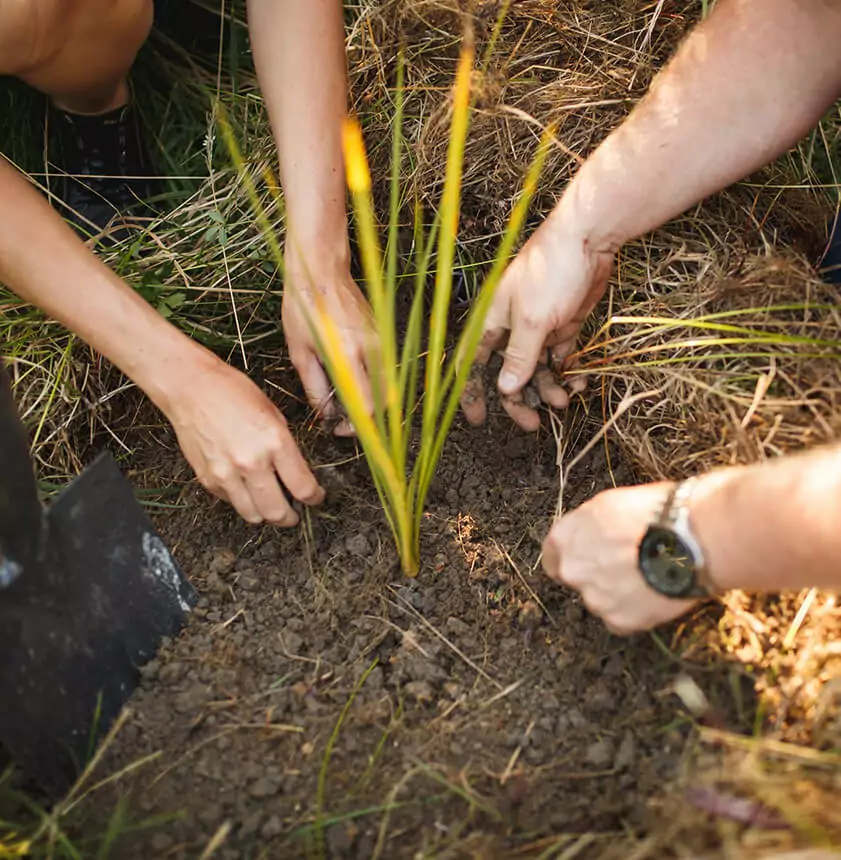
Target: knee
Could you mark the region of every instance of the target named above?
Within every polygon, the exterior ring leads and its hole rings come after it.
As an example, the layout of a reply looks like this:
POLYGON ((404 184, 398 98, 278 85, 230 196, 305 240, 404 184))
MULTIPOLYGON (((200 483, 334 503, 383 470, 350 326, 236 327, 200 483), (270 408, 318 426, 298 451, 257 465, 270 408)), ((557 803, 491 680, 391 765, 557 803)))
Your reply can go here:
POLYGON ((24 75, 28 71, 41 68, 66 52, 77 57, 76 46, 83 53, 98 50, 135 53, 147 38, 153 24, 154 12, 154 0, 0 0, 0 74, 24 75))
POLYGON ((41 3, 37 0, 0 0, 0 75, 16 75, 30 65, 37 52, 38 31, 42 5, 47 6, 48 2, 41 3))

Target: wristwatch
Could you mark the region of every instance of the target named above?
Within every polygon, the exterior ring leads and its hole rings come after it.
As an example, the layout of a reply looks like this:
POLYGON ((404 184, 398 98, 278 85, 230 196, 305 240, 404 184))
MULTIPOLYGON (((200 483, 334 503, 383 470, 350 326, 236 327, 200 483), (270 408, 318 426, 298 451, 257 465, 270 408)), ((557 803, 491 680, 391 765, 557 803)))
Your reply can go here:
POLYGON ((653 589, 664 596, 675 599, 700 598, 711 596, 711 591, 706 584, 707 578, 704 553, 690 525, 688 503, 695 480, 694 478, 675 485, 670 491, 658 519, 649 525, 640 543, 638 551, 638 565, 645 582, 653 589))

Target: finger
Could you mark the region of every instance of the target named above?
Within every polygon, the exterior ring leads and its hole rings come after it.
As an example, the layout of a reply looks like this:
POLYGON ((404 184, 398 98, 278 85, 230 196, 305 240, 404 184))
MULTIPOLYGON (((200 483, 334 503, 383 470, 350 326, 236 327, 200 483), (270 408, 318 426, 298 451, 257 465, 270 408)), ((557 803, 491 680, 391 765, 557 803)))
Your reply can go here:
POLYGON ((556 409, 565 409, 569 404, 569 395, 565 388, 556 382, 553 372, 545 367, 543 367, 535 373, 534 382, 537 388, 541 401, 546 404, 556 409))
POLYGON ((545 341, 547 332, 539 325, 530 320, 519 320, 514 323, 505 351, 503 365, 499 376, 498 387, 501 393, 509 396, 517 394, 527 384, 534 374, 536 365, 545 354, 545 341))
POLYGON ((556 521, 550 530, 543 543, 542 550, 542 565, 547 576, 560 584, 563 584, 561 573, 561 560, 562 560, 558 529, 560 521, 556 521))
POLYGON ((296 525, 299 520, 298 516, 287 500, 278 481, 273 465, 267 464, 264 469, 250 474, 245 477, 245 486, 256 508, 264 521, 276 526, 291 527, 296 525))
MULTIPOLYGON (((348 358, 352 372, 357 384, 358 393, 368 414, 373 416, 374 410, 374 391, 369 370, 363 354, 359 351, 354 359, 348 354, 348 358)), ((356 432, 352 422, 340 403, 336 413, 342 417, 332 429, 335 436, 345 438, 354 437, 356 432)), ((385 394, 385 378, 384 374, 378 379, 379 387, 378 391, 380 397, 384 402, 385 394)), ((373 360, 369 363, 374 364, 373 360)))
POLYGON ((273 456, 273 463, 274 469, 283 484, 298 501, 310 506, 320 504, 325 498, 325 490, 320 486, 290 434, 286 431, 287 438, 273 456))
MULTIPOLYGON (((513 395, 501 395, 501 401, 504 409, 511 419, 520 427, 527 432, 536 432, 540 426, 540 416, 536 409, 526 398, 529 389, 525 388, 513 395)), ((536 396, 532 402, 536 405, 540 402, 536 396)))
POLYGON ((474 426, 481 426, 487 418, 487 406, 484 380, 487 364, 494 351, 503 345, 506 334, 505 328, 495 327, 486 330, 478 347, 467 382, 460 398, 460 405, 465 416, 470 424, 474 426))
POLYGON ((587 377, 583 374, 577 374, 569 378, 568 386, 571 394, 579 394, 586 390, 587 384, 587 377))
POLYGON ((243 519, 252 524, 257 525, 261 523, 263 519, 243 480, 237 475, 225 484, 223 491, 229 502, 243 519))
POLYGON ((487 410, 485 394, 484 378, 486 367, 484 363, 474 363, 471 369, 463 391, 460 398, 460 405, 465 416, 470 424, 474 426, 481 426, 487 418, 487 410))
POLYGON ((355 428, 349 418, 345 416, 340 419, 336 424, 333 430, 334 436, 341 438, 352 438, 356 436, 355 428))
POLYGON ((335 418, 336 406, 333 394, 333 390, 327 375, 317 355, 307 350, 303 355, 291 355, 291 360, 300 378, 305 391, 308 402, 322 420, 335 418))
MULTIPOLYGON (((551 352, 552 367, 557 371, 568 374, 581 366, 578 358, 570 359, 569 356, 574 348, 574 341, 565 341, 564 343, 556 345, 551 352)), ((586 375, 582 373, 576 373, 569 376, 565 381, 566 386, 572 394, 578 394, 584 391, 587 385, 586 375)))

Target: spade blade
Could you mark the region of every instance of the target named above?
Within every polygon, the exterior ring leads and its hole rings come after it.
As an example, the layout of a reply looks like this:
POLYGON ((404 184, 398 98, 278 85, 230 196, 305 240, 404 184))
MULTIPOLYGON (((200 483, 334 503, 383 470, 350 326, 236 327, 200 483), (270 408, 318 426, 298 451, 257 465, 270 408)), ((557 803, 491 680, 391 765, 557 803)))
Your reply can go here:
POLYGON ((68 790, 138 683, 140 667, 154 656, 163 638, 178 633, 197 597, 148 518, 111 456, 105 453, 84 472, 44 511, 38 559, 29 559, 12 583, 0 592, 0 743, 45 792, 57 799, 68 790))

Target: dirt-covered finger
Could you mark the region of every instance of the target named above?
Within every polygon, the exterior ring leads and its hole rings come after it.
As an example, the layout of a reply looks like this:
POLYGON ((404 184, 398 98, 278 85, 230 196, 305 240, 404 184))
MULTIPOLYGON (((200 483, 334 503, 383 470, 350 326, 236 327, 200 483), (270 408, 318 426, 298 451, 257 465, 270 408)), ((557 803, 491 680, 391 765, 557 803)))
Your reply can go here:
POLYGON ((504 409, 511 419, 520 427, 527 432, 536 432, 540 426, 540 418, 537 408, 540 402, 537 393, 531 387, 527 386, 512 395, 501 395, 501 401, 504 409))
POLYGON ((483 424, 487 416, 487 411, 484 379, 486 371, 486 364, 473 363, 464 389, 460 398, 460 405, 465 416, 470 424, 477 426, 483 424))
POLYGON ((266 469, 260 471, 245 478, 245 485, 251 498, 264 521, 276 526, 289 527, 295 526, 299 520, 298 516, 287 500, 272 466, 267 465, 266 469))
POLYGON ((542 366, 535 374, 533 383, 537 389, 540 399, 544 403, 549 406, 556 409, 565 409, 569 404, 569 395, 565 388, 557 382, 553 373, 549 368, 542 366))
POLYGON ((487 365, 495 350, 499 349, 504 345, 507 334, 503 328, 496 327, 486 329, 478 346, 468 378, 460 399, 460 405, 465 416, 470 424, 477 426, 483 424, 487 416, 487 410, 485 380, 487 365))
POLYGON ((275 453, 273 459, 273 466, 282 483, 297 500, 308 505, 318 505, 324 500, 325 492, 316 479, 290 434, 287 442, 275 453))

